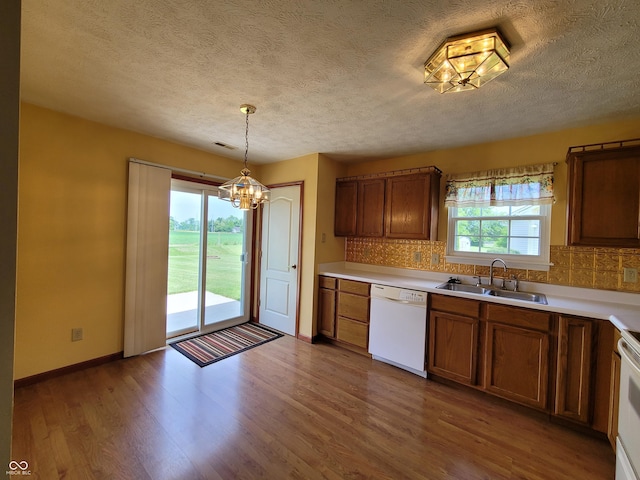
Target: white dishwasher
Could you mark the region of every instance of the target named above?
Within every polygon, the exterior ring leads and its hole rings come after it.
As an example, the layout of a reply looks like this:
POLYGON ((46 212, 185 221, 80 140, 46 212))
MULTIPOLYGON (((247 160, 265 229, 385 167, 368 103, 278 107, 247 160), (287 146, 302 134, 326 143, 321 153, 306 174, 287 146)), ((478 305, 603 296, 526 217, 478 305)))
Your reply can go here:
POLYGON ((427 293, 395 287, 373 284, 371 289, 370 327, 369 332, 369 352, 374 359, 385 362, 426 378, 427 374, 425 367, 426 335, 426 315, 427 293))

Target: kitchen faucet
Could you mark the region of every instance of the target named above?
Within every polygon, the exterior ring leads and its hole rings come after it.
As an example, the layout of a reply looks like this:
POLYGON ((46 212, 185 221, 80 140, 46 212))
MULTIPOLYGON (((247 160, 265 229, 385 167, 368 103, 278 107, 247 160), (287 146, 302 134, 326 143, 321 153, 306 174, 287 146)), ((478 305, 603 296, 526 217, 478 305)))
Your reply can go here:
MULTIPOLYGON (((501 262, 503 266, 505 274, 506 276, 507 268, 506 264, 503 259, 497 258, 492 261, 492 262, 490 266, 489 277, 489 284, 492 288, 493 286, 493 268, 495 263, 497 262, 501 262)), ((503 279, 503 283, 502 288, 504 288, 504 277, 503 279)))

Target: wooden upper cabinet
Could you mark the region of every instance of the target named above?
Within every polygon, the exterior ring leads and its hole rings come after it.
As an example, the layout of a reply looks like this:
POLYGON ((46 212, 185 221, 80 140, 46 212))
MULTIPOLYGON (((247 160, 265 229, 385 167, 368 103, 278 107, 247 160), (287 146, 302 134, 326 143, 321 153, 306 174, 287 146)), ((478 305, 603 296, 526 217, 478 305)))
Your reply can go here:
POLYGON ((358 187, 358 182, 355 180, 348 181, 336 181, 335 213, 334 226, 334 234, 337 236, 356 236, 358 187))
POLYGON ((370 179, 362 180, 358 182, 358 189, 357 226, 356 230, 358 236, 371 236, 380 237, 384 235, 384 211, 385 189, 385 178, 372 178, 370 179))
POLYGON ((391 238, 421 239, 428 240, 437 240, 439 194, 440 176, 437 172, 428 173, 410 174, 391 177, 387 178, 385 218, 385 236, 391 238))
POLYGON ((372 178, 363 180, 343 180, 336 182, 336 197, 334 231, 335 236, 372 236, 381 237, 384 233, 384 214, 385 178, 372 178))
POLYGON ((385 173, 365 178, 354 177, 338 179, 336 183, 336 197, 334 235, 341 236, 380 237, 411 239, 437 240, 438 214, 441 171, 434 167, 423 167, 419 169, 385 173))
POLYGON ((582 151, 571 151, 581 147, 572 147, 567 156, 568 172, 568 245, 573 245, 640 248, 640 145, 582 151))

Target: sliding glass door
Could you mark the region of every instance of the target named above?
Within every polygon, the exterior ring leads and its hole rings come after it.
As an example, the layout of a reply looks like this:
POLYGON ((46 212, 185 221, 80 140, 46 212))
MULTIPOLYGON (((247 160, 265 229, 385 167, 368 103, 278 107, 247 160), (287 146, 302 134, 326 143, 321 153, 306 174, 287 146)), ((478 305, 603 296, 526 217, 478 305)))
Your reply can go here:
POLYGON ((219 199, 216 187, 173 179, 172 184, 170 211, 168 292, 167 305, 167 338, 198 332, 210 331, 228 325, 245 321, 248 317, 248 253, 247 242, 250 235, 249 213, 232 207, 230 203, 219 199))
POLYGON ((204 285, 206 299, 205 304, 204 322, 206 326, 243 315, 243 306, 245 270, 244 266, 249 264, 245 260, 245 212, 231 206, 229 202, 220 199, 216 196, 207 195, 207 228, 205 245, 206 251, 206 273, 204 285))

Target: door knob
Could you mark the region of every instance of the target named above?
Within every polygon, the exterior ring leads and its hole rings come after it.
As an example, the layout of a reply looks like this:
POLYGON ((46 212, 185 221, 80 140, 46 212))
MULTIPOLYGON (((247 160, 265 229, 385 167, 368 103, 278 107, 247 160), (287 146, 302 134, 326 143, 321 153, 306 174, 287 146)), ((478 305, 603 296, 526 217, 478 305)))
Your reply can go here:
POLYGON ((297 264, 296 266, 295 264, 290 267, 295 270, 296 268, 297 270, 297 264))

